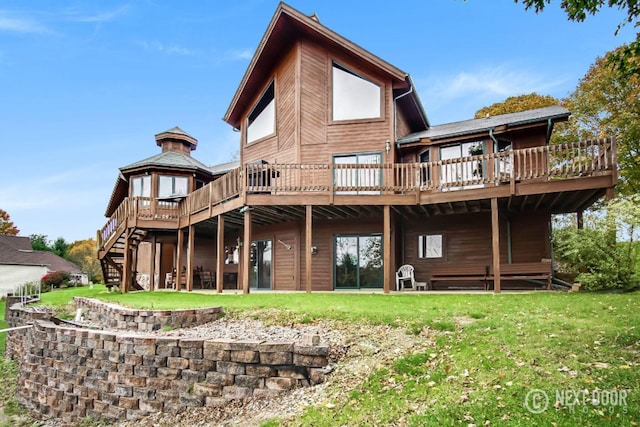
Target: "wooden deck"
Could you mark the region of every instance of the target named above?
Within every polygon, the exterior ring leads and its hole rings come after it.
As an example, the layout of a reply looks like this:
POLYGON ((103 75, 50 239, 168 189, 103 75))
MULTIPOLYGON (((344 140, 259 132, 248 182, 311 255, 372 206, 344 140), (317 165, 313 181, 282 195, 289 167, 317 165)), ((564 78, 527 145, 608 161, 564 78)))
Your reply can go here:
POLYGON ((617 182, 615 140, 599 139, 585 142, 546 146, 425 163, 386 164, 247 164, 193 192, 177 203, 145 198, 125 199, 98 234, 100 252, 108 250, 127 228, 178 229, 227 213, 229 221, 242 223, 242 214, 237 211, 244 206, 260 207, 253 220, 265 223, 304 218, 306 206, 316 206, 328 216, 356 217, 360 210, 381 211, 383 206, 393 206, 396 210, 427 215, 456 213, 456 209, 478 210, 490 209, 489 201, 494 198, 504 199, 509 208, 522 209, 526 207, 548 206, 552 212, 569 212, 591 203, 617 182), (569 192, 581 194, 574 197, 569 192))

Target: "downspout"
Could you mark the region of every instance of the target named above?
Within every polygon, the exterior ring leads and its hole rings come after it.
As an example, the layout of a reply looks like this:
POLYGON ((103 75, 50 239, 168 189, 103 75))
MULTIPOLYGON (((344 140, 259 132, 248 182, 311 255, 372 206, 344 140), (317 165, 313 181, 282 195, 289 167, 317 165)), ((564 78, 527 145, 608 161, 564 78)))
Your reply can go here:
POLYGON ((553 130, 554 124, 551 118, 549 118, 547 122, 547 130, 545 143, 548 145, 550 140, 551 134, 553 130))
POLYGON ((409 75, 405 75, 405 81, 407 81, 409 85, 409 90, 406 92, 399 95, 394 98, 393 103, 393 133, 394 131, 393 138, 395 144, 397 140, 397 101, 407 95, 411 94, 414 90, 414 86, 411 80, 409 75))

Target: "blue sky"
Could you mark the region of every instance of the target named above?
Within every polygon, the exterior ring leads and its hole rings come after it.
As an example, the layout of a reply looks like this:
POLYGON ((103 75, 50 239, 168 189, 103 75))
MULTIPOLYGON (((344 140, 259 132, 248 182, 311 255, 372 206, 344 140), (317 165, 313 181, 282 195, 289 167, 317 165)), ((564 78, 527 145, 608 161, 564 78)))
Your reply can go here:
MULTIPOLYGON (((153 135, 178 125, 200 141, 194 157, 209 165, 229 161, 238 148, 238 134, 221 120, 247 66, 279 2, 275 1, 137 1, 1 0, 0 13, 0 208, 7 211, 23 236, 45 234, 52 240, 60 236, 69 242, 93 237, 106 221, 104 212, 120 167, 159 153, 153 135)), ((476 110, 510 96, 533 92, 558 97, 568 96, 597 57, 636 37, 633 28, 624 28, 616 38, 613 33, 625 14, 609 8, 581 24, 569 23, 556 0, 539 16, 510 0, 420 0, 370 1, 292 0, 288 3, 304 13, 316 13, 324 25, 412 75, 432 125, 472 118, 476 110)))

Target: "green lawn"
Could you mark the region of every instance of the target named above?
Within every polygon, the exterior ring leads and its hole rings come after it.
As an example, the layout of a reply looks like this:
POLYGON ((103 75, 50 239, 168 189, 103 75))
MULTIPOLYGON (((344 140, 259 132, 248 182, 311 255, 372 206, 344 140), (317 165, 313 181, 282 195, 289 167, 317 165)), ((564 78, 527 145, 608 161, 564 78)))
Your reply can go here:
POLYGON ((90 289, 86 287, 43 294, 41 302, 62 307, 75 294, 95 297, 129 306, 160 309, 222 306, 228 311, 242 311, 269 322, 312 323, 317 319, 328 318, 344 321, 395 325, 410 334, 430 333, 436 336, 436 345, 427 351, 398 358, 393 365, 374 370, 364 383, 349 392, 344 400, 307 409, 302 417, 292 421, 272 420, 269 425, 341 426, 346 425, 394 425, 511 426, 545 425, 566 426, 599 425, 636 425, 640 417, 640 293, 623 294, 555 293, 501 294, 406 294, 279 293, 240 295, 209 295, 167 292, 118 294, 106 292, 101 285, 90 289), (600 396, 619 399, 615 405, 594 404, 589 398, 600 396), (545 393, 549 400, 547 408, 539 414, 531 412, 543 407, 545 393))

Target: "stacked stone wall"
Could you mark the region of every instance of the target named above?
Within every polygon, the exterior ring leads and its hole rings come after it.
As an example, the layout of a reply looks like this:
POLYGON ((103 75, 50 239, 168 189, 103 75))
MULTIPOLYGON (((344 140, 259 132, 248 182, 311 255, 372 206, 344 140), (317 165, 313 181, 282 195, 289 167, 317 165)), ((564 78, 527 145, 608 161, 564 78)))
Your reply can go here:
POLYGON ((77 307, 83 309, 83 315, 88 321, 102 325, 107 328, 131 331, 155 331, 166 327, 179 328, 193 326, 210 322, 218 319, 221 314, 221 307, 215 307, 200 309, 174 310, 145 310, 128 308, 113 304, 105 303, 99 300, 75 296, 74 301, 77 307))
POLYGON ((85 418, 117 420, 136 419, 151 413, 162 412, 178 413, 190 407, 207 407, 224 405, 233 399, 270 397, 297 387, 312 385, 323 381, 329 348, 325 345, 320 345, 318 336, 305 336, 301 342, 272 342, 244 340, 181 338, 59 326, 49 321, 29 318, 27 309, 14 306, 21 314, 14 317, 30 324, 34 327, 10 332, 7 342, 8 354, 19 362, 20 374, 19 399, 22 404, 46 417, 59 418, 68 423, 76 422, 85 418))

